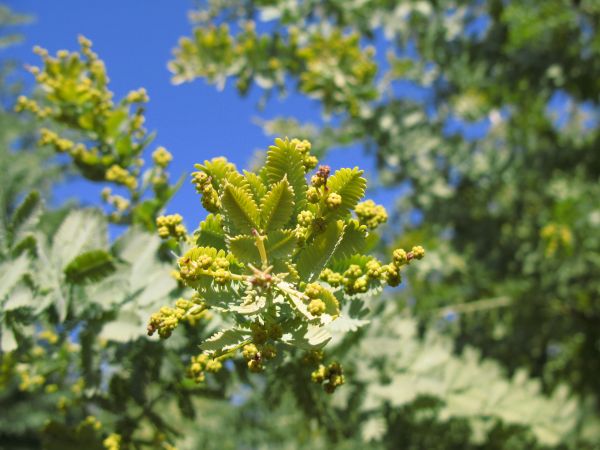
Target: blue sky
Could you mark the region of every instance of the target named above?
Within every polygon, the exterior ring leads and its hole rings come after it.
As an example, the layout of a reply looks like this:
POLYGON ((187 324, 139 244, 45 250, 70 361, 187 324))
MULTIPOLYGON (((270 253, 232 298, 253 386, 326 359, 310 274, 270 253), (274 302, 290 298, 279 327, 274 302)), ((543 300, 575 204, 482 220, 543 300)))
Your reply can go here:
MULTIPOLYGON (((30 52, 34 45, 40 45, 53 52, 61 49, 76 50, 77 36, 81 33, 93 41, 95 50, 106 63, 111 82, 110 86, 118 98, 135 88, 145 87, 151 97, 147 112, 147 128, 158 132, 155 144, 167 147, 175 156, 171 171, 174 178, 193 170, 193 164, 220 155, 225 156, 241 168, 245 167, 254 150, 268 147, 271 140, 253 121, 256 117, 271 118, 281 115, 292 115, 303 120, 319 121, 319 109, 316 103, 297 95, 271 101, 263 112, 256 109, 259 93, 255 88, 248 98, 241 99, 230 82, 222 92, 201 80, 177 86, 172 85, 166 65, 179 37, 190 34, 191 27, 187 19, 187 13, 193 5, 192 0, 105 0, 98 2, 75 0, 12 0, 7 3, 14 11, 32 14, 35 18, 33 23, 22 28, 25 38, 25 42, 10 50, 9 55, 25 63, 38 64, 38 58, 30 52)), ((205 216, 191 183, 186 183, 168 207, 168 212, 180 212, 192 229, 205 216)), ((74 196, 85 203, 97 203, 100 186, 78 180, 66 183, 55 191, 58 202, 74 196)), ((334 167, 358 165, 372 173, 374 161, 364 155, 359 147, 332 152, 326 160, 334 167)), ((390 206, 396 195, 388 192, 372 192, 378 201, 390 206)))

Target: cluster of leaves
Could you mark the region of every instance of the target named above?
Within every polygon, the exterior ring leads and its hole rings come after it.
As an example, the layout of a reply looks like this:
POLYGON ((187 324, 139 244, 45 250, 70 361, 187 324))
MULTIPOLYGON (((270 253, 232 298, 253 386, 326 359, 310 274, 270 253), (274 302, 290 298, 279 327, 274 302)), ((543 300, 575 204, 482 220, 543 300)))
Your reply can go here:
MULTIPOLYGON (((338 170, 332 174, 329 166, 321 166, 307 183, 307 174, 318 162, 311 154, 309 141, 276 139, 267 151, 265 164, 256 172, 238 172, 234 165, 221 158, 205 161, 193 175, 193 182, 202 197, 202 203, 210 213, 194 235, 193 244, 178 260, 180 281, 197 292, 191 301, 179 301, 174 308, 165 307, 151 317, 148 329, 150 335, 157 331, 161 337, 169 337, 181 319, 208 309, 221 311, 234 326, 217 333, 200 346, 207 354, 194 358, 190 370, 195 380, 204 380, 204 370, 215 372, 221 368, 220 362, 241 350, 251 372, 261 371, 268 360, 286 361, 281 352, 287 348, 315 353, 323 348, 331 337, 328 328, 336 325, 346 304, 380 289, 382 285, 396 286, 401 282, 400 267, 424 256, 424 249, 418 245, 409 252, 397 248, 390 263, 384 265, 374 257, 363 254, 373 239, 372 231, 388 219, 385 209, 371 201, 359 203, 365 193, 366 181, 358 168, 338 170)), ((344 381, 341 368, 336 362, 326 366, 322 365, 313 372, 312 380, 331 392, 344 381)), ((158 218, 159 229, 163 238, 186 241, 180 215, 158 218)))
POLYGON ((30 111, 49 126, 40 130, 40 145, 52 147, 56 152, 67 154, 84 177, 92 181, 109 182, 122 191, 126 196, 115 194, 107 187, 102 193, 102 198, 113 210, 110 217, 113 222, 141 224, 148 229, 153 229, 155 217, 177 190, 177 186, 170 185, 167 170, 173 156, 163 147, 158 147, 152 155, 153 167, 142 171, 144 160, 140 157, 155 137, 144 128, 144 105, 150 99, 143 88, 130 92, 118 102, 113 101, 113 92, 108 88, 109 79, 103 62, 92 49, 92 42, 80 35, 81 54, 60 49, 54 58, 43 48, 35 47, 35 52, 42 58, 43 66, 29 68, 41 90, 39 98, 19 97, 16 107, 17 111, 30 111), (148 199, 143 196, 150 189, 153 197, 148 199))
POLYGON ((372 85, 376 72, 373 47, 362 48, 358 33, 344 34, 340 29, 328 30, 317 25, 309 27, 292 27, 282 32, 258 34, 253 20, 241 24, 239 33, 233 34, 227 25, 214 26, 214 17, 209 15, 198 21, 203 25, 195 28, 193 38, 182 38, 169 65, 175 84, 202 77, 222 87, 228 77, 235 77, 237 90, 242 94, 246 94, 254 81, 263 89, 285 92, 287 74, 291 73, 298 78, 298 89, 303 93, 320 100, 328 112, 348 111, 352 115, 359 115, 360 105, 377 97, 377 92, 372 85))
MULTIPOLYGON (((208 30, 202 19, 217 18, 231 24, 254 19, 272 31, 264 44, 281 63, 285 76, 300 80, 310 72, 298 70, 298 66, 279 56, 274 43, 297 30, 328 29, 357 34, 388 50, 387 62, 378 62, 380 78, 369 78, 360 90, 377 90, 377 101, 363 98, 358 113, 341 111, 337 120, 314 132, 328 134, 331 147, 357 141, 376 153, 381 181, 408 185, 411 189, 399 207, 401 219, 416 208, 423 220, 416 224, 405 221, 404 239, 422 241, 432 256, 412 273, 411 293, 418 299, 415 310, 422 318, 437 321, 440 309, 466 311, 448 331, 455 333, 459 347, 470 342, 501 361, 512 371, 524 366, 542 379, 544 389, 551 390, 563 380, 581 392, 600 398, 600 385, 597 378, 599 314, 596 302, 599 270, 597 229, 598 209, 591 199, 598 196, 597 185, 600 169, 597 148, 598 95, 600 88, 595 73, 600 64, 600 11, 595 1, 458 1, 388 2, 292 1, 248 2, 241 5, 215 0, 197 13, 201 29, 208 30), (406 96, 406 86, 414 89, 406 96), (472 301, 478 306, 464 307, 472 301), (467 262, 478 261, 476 268, 467 262)), ((273 133, 309 128, 290 119, 266 123, 273 133)), ((234 65, 221 67, 223 74, 244 73, 243 61, 236 60, 234 65)), ((316 98, 327 106, 323 96, 316 98)))

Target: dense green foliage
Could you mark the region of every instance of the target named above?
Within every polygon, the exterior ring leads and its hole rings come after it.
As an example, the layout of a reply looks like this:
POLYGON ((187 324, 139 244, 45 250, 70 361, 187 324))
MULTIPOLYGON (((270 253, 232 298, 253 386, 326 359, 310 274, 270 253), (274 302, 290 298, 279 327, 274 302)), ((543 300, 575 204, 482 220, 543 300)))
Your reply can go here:
MULTIPOLYGON (((166 173, 173 155, 157 147, 148 170, 142 163, 153 135, 143 128, 143 89, 114 102, 104 65, 85 38, 80 38, 81 55, 64 51, 52 57, 38 47, 43 65, 32 70, 40 91, 17 99, 22 87, 7 82, 5 63, 1 76, 0 157, 12 170, 1 173, 0 197, 0 449, 236 449, 243 448, 436 449, 592 449, 600 439, 599 403, 600 317, 598 302, 600 261, 599 159, 597 121, 600 10, 593 0, 499 1, 232 1, 216 0, 194 14, 194 37, 182 39, 169 66, 177 83, 202 77, 221 86, 232 76, 242 96, 255 85, 266 93, 294 88, 323 105, 323 124, 301 124, 289 117, 265 123, 267 131, 312 141, 277 139, 260 166, 241 173, 222 157, 200 163, 191 178, 210 214, 191 235, 179 215, 159 216, 176 189, 166 173), (361 202, 367 184, 359 170, 318 168, 315 155, 351 143, 360 143, 378 159, 380 182, 409 187, 386 228, 386 210, 370 201, 361 202), (103 185, 106 209, 86 209, 70 204, 53 210, 44 206, 51 186, 66 172, 103 185), (124 225, 126 232, 112 243, 107 231, 110 222, 124 225), (399 284, 401 266, 409 282, 401 291, 380 288, 399 284), (406 96, 406 85, 423 93, 417 99, 406 96)), ((17 38, 4 29, 22 20, 3 7, 0 11, 1 45, 17 38)))
MULTIPOLYGON (((597 373, 599 356, 598 270, 598 179, 600 172, 597 123, 599 86, 595 71, 600 65, 600 11, 597 1, 492 1, 390 2, 373 0, 364 2, 213 2, 193 16, 198 23, 192 39, 182 39, 170 66, 176 82, 205 76, 209 81, 234 77, 242 94, 253 80, 261 89, 284 89, 284 79, 296 79, 298 91, 317 99, 336 119, 314 133, 329 136, 329 146, 358 142, 374 152, 379 163, 382 182, 407 185, 410 189, 397 211, 408 232, 402 236, 424 242, 431 257, 413 273, 410 295, 418 299, 413 309, 422 319, 436 317, 441 308, 459 304, 457 311, 465 311, 451 330, 459 347, 465 343, 474 344, 503 363, 511 372, 523 366, 539 377, 548 391, 565 381, 583 395, 600 396, 597 373), (341 55, 331 41, 339 34, 353 38, 344 51, 363 53, 346 63, 329 55, 341 55), (371 44, 385 52, 386 61, 375 57, 365 45, 371 44), (268 23, 269 33, 249 35, 248 30, 262 29, 260 23, 268 23), (423 217, 416 224, 406 219, 415 208, 423 217), (278 68, 266 73, 260 69, 261 59, 278 68), (227 51, 214 54, 207 50, 217 43, 227 51), (356 78, 358 68, 378 76, 356 78), (232 24, 230 28, 212 26, 216 20, 232 24), (407 85, 422 95, 405 95, 407 85), (315 40, 325 47, 314 51, 315 40)), ((290 119, 267 123, 269 131, 286 132, 311 129, 290 119)))

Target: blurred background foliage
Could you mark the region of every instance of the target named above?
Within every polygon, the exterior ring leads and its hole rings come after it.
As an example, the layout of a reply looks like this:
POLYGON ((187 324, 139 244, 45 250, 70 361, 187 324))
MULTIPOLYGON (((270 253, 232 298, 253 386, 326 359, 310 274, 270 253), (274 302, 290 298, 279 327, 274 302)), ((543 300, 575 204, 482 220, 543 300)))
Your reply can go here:
MULTIPOLYGON (((320 153, 357 143, 378 163, 378 182, 403 187, 379 251, 419 241, 427 249, 427 258, 409 271, 408 289, 384 292, 363 305, 368 326, 335 343, 331 354, 346 366, 347 384, 330 398, 305 382, 299 368, 290 366, 250 378, 233 364, 198 387, 185 378, 185 362, 218 324, 218 317, 181 328, 166 343, 144 337, 148 314, 167 301, 186 294, 171 277, 168 248, 145 230, 171 194, 149 190, 142 220, 120 220, 129 225, 126 233, 112 243, 107 230, 110 214, 69 205, 53 210, 43 206, 51 185, 67 174, 86 174, 85 168, 36 144, 41 122, 29 116, 12 112, 22 88, 13 63, 4 60, 1 68, 0 157, 4 167, 0 189, 0 323, 2 359, 0 370, 0 448, 211 448, 592 449, 599 443, 600 370, 600 160, 598 122, 600 51, 600 5, 595 0, 445 1, 329 0, 241 1, 217 0, 205 3, 191 14, 194 30, 178 43, 169 66, 176 84, 202 78, 221 87, 232 77, 241 96, 254 89, 265 93, 263 108, 273 93, 299 92, 322 106, 324 121, 310 125, 287 116, 262 124, 268 133, 310 139, 320 153)), ((142 153, 136 146, 118 150, 89 124, 82 134, 70 134, 91 148, 96 144, 109 154, 115 150, 128 165, 142 153)), ((0 8, 1 46, 16 40, 10 26, 27 19, 0 8)), ((86 113, 85 103, 65 105, 36 94, 51 107, 66 108, 73 119, 86 113)), ((60 115, 40 118, 55 131, 77 132, 60 115)), ((134 130, 123 125, 111 138, 127 142, 134 130)), ((108 183, 105 164, 95 182, 108 183)))

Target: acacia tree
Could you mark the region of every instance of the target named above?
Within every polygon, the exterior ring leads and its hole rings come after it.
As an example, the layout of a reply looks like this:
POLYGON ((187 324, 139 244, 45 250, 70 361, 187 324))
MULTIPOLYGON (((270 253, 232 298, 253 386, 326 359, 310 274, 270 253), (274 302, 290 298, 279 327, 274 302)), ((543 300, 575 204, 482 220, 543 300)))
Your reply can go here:
MULTIPOLYGON (((102 62, 83 38, 81 55, 64 51, 53 57, 38 48, 44 64, 33 72, 43 90, 38 98, 20 98, 16 108, 32 111, 44 123, 39 143, 70 156, 73 166, 87 180, 114 186, 103 194, 108 211, 53 211, 36 222, 37 196, 32 193, 8 220, 7 231, 18 238, 3 258, 2 395, 22 428, 15 428, 13 415, 0 423, 8 446, 59 448, 173 448, 235 448, 264 445, 315 448, 387 448, 531 448, 549 446, 583 448, 582 438, 593 438, 597 426, 585 404, 570 397, 567 389, 548 397, 538 394, 539 384, 522 373, 509 380, 497 364, 481 360, 473 349, 454 355, 449 341, 430 330, 423 341, 411 316, 400 315, 395 303, 364 295, 382 285, 399 283, 399 268, 424 252, 417 246, 409 252, 398 250, 378 258, 367 256, 377 227, 386 217, 384 210, 371 202, 359 203, 366 184, 358 169, 319 169, 309 184, 305 174, 318 164, 311 151, 320 151, 344 135, 331 127, 309 141, 276 140, 262 169, 240 173, 222 157, 204 162, 192 178, 211 214, 191 237, 179 216, 157 216, 174 189, 166 174, 171 155, 163 148, 156 149, 150 170, 138 160, 149 144, 139 105, 146 100, 144 91, 134 91, 121 101, 113 101, 102 62), (113 244, 107 240, 106 219, 131 228, 113 244), (236 409, 224 400, 252 386, 252 395, 236 409), (163 341, 147 338, 146 331, 170 338, 163 341), (156 229, 163 242, 139 229, 156 229), (329 392, 337 390, 330 398, 310 378, 329 392), (169 266, 179 267, 173 279, 169 266), (325 364, 319 351, 325 344, 325 364), (171 251, 181 256, 173 262, 171 251), (239 349, 243 358, 232 358, 239 349)), ((348 110, 357 121, 364 106, 379 94, 370 87, 353 92, 354 85, 375 80, 374 63, 360 53, 359 40, 338 34, 299 38, 299 53, 311 70, 303 89, 321 95, 330 111, 348 110), (340 83, 340 67, 353 78, 341 95, 331 88, 331 81, 318 81, 325 67, 332 71, 334 83, 340 83)), ((411 269, 417 278, 435 268, 429 255, 411 269)), ((442 242, 436 233, 415 235, 439 249, 442 242)), ((424 296, 436 281, 426 277, 422 284, 424 296)), ((207 45, 216 42, 210 32, 201 42, 207 45)), ((214 57, 229 54, 224 43, 214 57)), ((279 69, 278 62, 269 60, 270 71, 279 69)), ((196 67, 211 67, 210 59, 196 67)))
POLYGON ((320 102, 325 113, 336 119, 322 124, 302 124, 288 117, 265 123, 268 131, 320 136, 323 149, 359 142, 376 156, 382 183, 405 184, 411 189, 398 206, 398 218, 406 229, 403 238, 422 241, 429 251, 429 260, 414 271, 406 297, 418 298, 412 310, 428 324, 447 312, 460 317, 449 328, 459 348, 469 342, 503 363, 511 374, 523 366, 540 379, 548 392, 564 381, 583 395, 600 396, 597 373, 599 357, 598 262, 598 178, 600 174, 597 132, 599 84, 595 73, 600 64, 600 11, 597 2, 560 0, 540 1, 437 1, 293 2, 266 1, 232 2, 216 0, 191 15, 196 24, 192 36, 181 39, 169 66, 176 84, 200 77, 221 85, 231 77, 242 95, 254 86, 267 94, 292 88, 320 102), (422 218, 416 223, 408 219, 415 210, 422 218), (374 56, 374 49, 386 56, 374 56))

